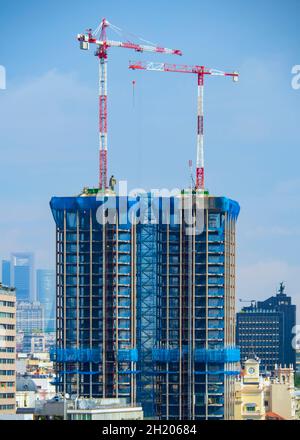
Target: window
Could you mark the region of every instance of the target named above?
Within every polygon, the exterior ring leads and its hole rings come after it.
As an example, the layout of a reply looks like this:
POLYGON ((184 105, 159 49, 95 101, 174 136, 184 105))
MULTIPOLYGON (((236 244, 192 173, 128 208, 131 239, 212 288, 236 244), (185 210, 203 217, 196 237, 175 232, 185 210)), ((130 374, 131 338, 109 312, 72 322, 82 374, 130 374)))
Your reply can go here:
POLYGON ((14 318, 15 314, 14 316, 14 313, 4 312, 0 312, 0 317, 3 318, 14 318))
POLYGON ((15 326, 11 324, 0 324, 0 329, 5 330, 14 330, 15 326))
POLYGON ((0 306, 9 307, 14 307, 15 305, 15 303, 14 302, 6 301, 2 301, 1 299, 0 304, 0 306))
POLYGON ((15 371, 13 370, 0 370, 0 375, 7 376, 11 376, 15 375, 15 371))
POLYGON ((245 405, 245 410, 248 412, 255 412, 256 410, 256 404, 254 403, 250 403, 245 405))
POLYGON ((0 399, 5 399, 14 398, 15 396, 15 394, 13 393, 0 393, 0 399))
POLYGON ((15 359, 0 358, 0 363, 3 364, 13 364, 15 363, 15 359))
POLYGON ((208 225, 210 229, 219 228, 220 226, 220 214, 209 214, 209 221, 208 219, 209 224, 208 225))
POLYGON ((14 409, 14 405, 0 405, 0 410, 10 410, 14 409))

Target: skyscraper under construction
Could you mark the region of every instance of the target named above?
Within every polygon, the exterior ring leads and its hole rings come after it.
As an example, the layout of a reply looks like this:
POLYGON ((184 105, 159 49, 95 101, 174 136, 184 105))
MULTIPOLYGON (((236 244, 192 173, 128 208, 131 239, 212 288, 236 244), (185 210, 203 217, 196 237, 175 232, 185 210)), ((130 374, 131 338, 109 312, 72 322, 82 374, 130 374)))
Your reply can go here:
POLYGON ((191 195, 191 212, 200 211, 199 227, 192 229, 185 216, 186 210, 185 193, 165 199, 161 197, 154 199, 150 193, 132 198, 86 189, 77 197, 53 197, 50 203, 56 226, 57 284, 57 345, 51 354, 56 363, 58 391, 88 397, 125 397, 129 403, 142 402, 146 416, 164 419, 233 419, 233 380, 237 372, 236 364, 239 360, 239 352, 235 347, 235 225, 239 212, 238 203, 224 197, 214 197, 204 193, 191 195), (197 208, 196 198, 201 201, 201 207, 197 208), (166 201, 168 208, 167 214, 164 205, 166 201), (181 207, 177 211, 178 200, 181 207))
POLYGON ((163 419, 233 419, 233 382, 240 356, 235 346, 235 225, 239 212, 239 203, 224 197, 213 197, 205 190, 204 171, 204 128, 203 97, 204 77, 208 75, 227 76, 236 81, 239 76, 237 72, 228 73, 202 66, 180 66, 137 62, 129 67, 136 69, 168 71, 197 74, 197 145, 196 178, 192 188, 169 196, 143 193, 130 197, 114 193, 115 180, 112 175, 108 190, 107 181, 108 159, 107 130, 107 50, 111 47, 121 47, 138 51, 181 55, 181 50, 111 40, 106 37, 107 27, 121 31, 103 18, 96 30, 77 35, 81 49, 88 50, 91 43, 96 45, 96 55, 99 60, 99 188, 85 189, 78 197, 53 197, 50 203, 56 226, 57 296, 57 344, 52 353, 56 366, 58 391, 88 397, 123 397, 130 403, 142 402, 145 416, 163 419))

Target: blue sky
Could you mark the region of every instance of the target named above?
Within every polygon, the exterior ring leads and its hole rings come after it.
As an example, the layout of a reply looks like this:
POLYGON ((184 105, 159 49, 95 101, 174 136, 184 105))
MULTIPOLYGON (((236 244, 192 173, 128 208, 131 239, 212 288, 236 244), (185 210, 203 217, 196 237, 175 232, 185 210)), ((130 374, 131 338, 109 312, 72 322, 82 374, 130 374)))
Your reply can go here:
POLYGON ((111 49, 109 56, 109 170, 119 179, 127 179, 130 187, 158 188, 186 187, 189 183, 188 159, 195 159, 195 144, 196 77, 188 75, 128 71, 128 60, 150 60, 203 65, 224 70, 239 70, 241 79, 237 85, 224 78, 208 78, 205 87, 205 151, 207 186, 212 194, 224 195, 238 200, 241 206, 237 239, 237 295, 244 298, 261 298, 273 293, 281 280, 286 281, 288 290, 300 307, 299 262, 300 235, 299 114, 300 91, 291 88, 292 66, 300 64, 299 1, 193 1, 116 1, 112 2, 65 0, 13 2, 1 0, 0 29, 0 64, 5 66, 7 74, 7 90, 0 90, 0 141, 1 155, 0 189, 2 212, 0 218, 0 258, 5 258, 13 251, 35 251, 38 267, 52 267, 54 263, 54 225, 48 206, 51 195, 75 195, 84 187, 97 184, 98 145, 97 134, 97 61, 91 52, 80 51, 75 36, 89 27, 95 28, 103 16, 117 26, 164 46, 181 49, 184 53, 183 58, 150 54, 137 54, 129 50, 111 49), (136 80, 135 103, 132 98, 132 79, 136 80))

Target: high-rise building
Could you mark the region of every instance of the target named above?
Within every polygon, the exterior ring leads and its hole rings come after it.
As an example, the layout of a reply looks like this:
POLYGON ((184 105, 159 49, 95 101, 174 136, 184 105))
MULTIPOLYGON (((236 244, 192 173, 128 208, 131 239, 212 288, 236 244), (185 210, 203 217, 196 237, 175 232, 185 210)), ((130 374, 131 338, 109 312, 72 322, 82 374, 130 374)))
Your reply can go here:
POLYGON ((272 371, 276 364, 296 367, 296 351, 293 345, 293 340, 295 336, 296 314, 296 306, 292 304, 292 299, 284 293, 285 287, 281 282, 279 291, 276 295, 272 296, 264 301, 260 301, 248 307, 244 307, 237 315, 237 343, 241 350, 241 360, 243 361, 256 355, 260 360, 261 371, 265 370, 272 371))
POLYGON ((4 260, 2 262, 2 285, 7 286, 11 286, 10 269, 10 261, 4 260))
POLYGON ((235 225, 239 212, 239 205, 234 201, 221 197, 206 196, 204 200, 204 223, 202 232, 195 235, 186 235, 183 227, 160 226, 158 234, 159 276, 157 346, 154 355, 157 370, 156 383, 156 414, 163 419, 232 419, 234 414, 233 402, 234 386, 234 375, 238 373, 235 364, 239 359, 239 353, 235 346, 235 225))
POLYGON ((37 276, 36 283, 37 297, 37 301, 41 303, 44 307, 45 331, 48 332, 55 332, 55 300, 56 302, 55 293, 55 270, 38 269, 36 274, 37 276))
MULTIPOLYGON (((233 419, 234 376, 238 373, 235 365, 239 358, 239 352, 235 347, 235 225, 239 212, 238 203, 223 197, 201 196, 202 227, 195 234, 183 220, 185 208, 178 214, 174 207, 179 201, 185 206, 185 194, 165 199, 157 199, 154 209, 150 195, 133 198, 104 196, 96 198, 97 190, 85 190, 79 197, 53 197, 50 204, 56 224, 57 298, 56 349, 51 353, 56 365, 58 391, 89 397, 107 397, 126 398, 128 403, 142 402, 145 416, 154 416, 164 419, 233 419), (157 222, 130 222, 127 215, 133 212, 150 220, 154 212, 157 222), (104 225, 99 222, 105 204, 111 221, 104 225), (165 200, 170 207, 170 216, 166 219, 163 206, 165 200)), ((194 213, 196 201, 193 195, 192 204, 194 213)))
POLYGON ((17 302, 17 331, 25 334, 42 333, 44 332, 44 310, 43 305, 38 302, 32 302, 34 303, 26 302, 17 302))
POLYGON ((34 257, 33 253, 16 252, 11 254, 11 263, 10 267, 11 271, 10 281, 12 286, 16 288, 17 301, 35 301, 34 271, 34 257))
POLYGON ((0 284, 0 414, 14 414, 16 411, 16 399, 15 395, 16 391, 16 299, 15 290, 0 284))
MULTIPOLYGON (((121 218, 121 212, 118 205, 118 219, 116 224, 100 225, 97 220, 97 211, 102 201, 96 201, 96 194, 84 192, 80 197, 52 198, 51 207, 56 224, 57 297, 56 324, 57 346, 55 355, 58 391, 89 397, 107 397, 126 398, 128 403, 136 403, 137 383, 138 342, 137 337, 140 315, 137 309, 137 281, 138 263, 137 248, 139 240, 136 226, 121 218)), ((117 204, 125 203, 125 215, 134 202, 117 198, 117 204)))

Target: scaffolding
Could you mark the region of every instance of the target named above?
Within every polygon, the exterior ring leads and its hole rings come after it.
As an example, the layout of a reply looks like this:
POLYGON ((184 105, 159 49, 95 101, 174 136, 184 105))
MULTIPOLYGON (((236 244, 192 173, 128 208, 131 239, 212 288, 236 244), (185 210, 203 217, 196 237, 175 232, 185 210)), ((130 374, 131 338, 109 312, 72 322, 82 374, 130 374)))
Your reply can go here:
POLYGON ((155 224, 151 224, 151 219, 153 215, 151 204, 151 197, 147 195, 140 198, 141 213, 144 216, 141 220, 141 224, 137 226, 137 290, 138 294, 137 303, 137 338, 140 357, 138 364, 138 368, 141 372, 139 377, 137 389, 137 400, 143 403, 144 413, 146 417, 154 417, 154 403, 155 399, 152 354, 152 349, 156 341, 156 318, 157 296, 157 228, 155 224))

